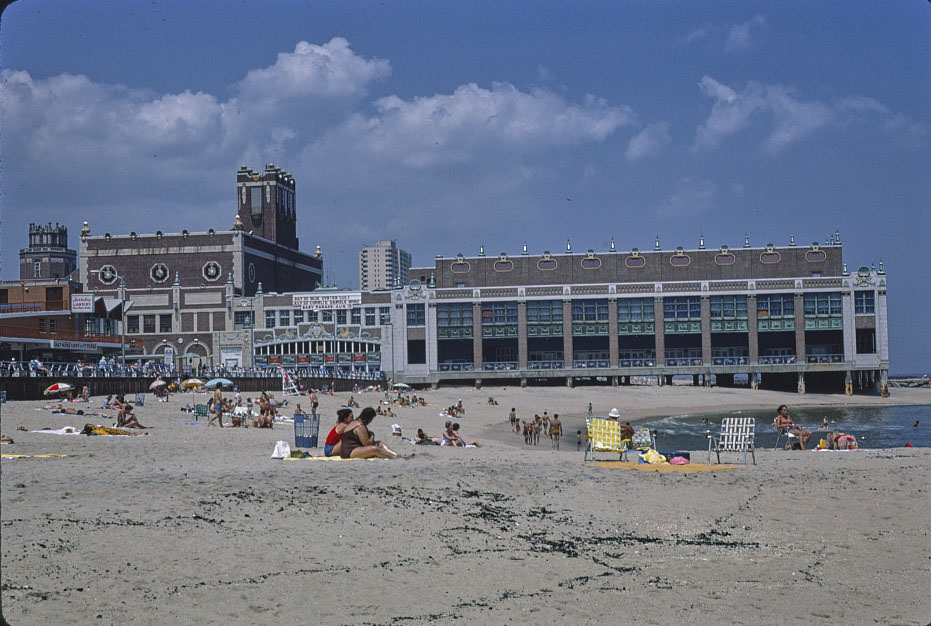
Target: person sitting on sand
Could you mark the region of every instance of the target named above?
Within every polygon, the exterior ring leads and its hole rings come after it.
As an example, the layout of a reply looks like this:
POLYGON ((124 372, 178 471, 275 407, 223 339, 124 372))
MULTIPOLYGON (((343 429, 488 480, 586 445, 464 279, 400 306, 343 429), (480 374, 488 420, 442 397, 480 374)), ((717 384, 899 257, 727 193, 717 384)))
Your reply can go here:
POLYGON ((818 430, 829 430, 830 427, 828 422, 828 418, 825 416, 821 425, 818 430))
POLYGON ((460 424, 455 422, 452 426, 452 430, 456 437, 459 443, 457 444, 461 447, 480 447, 480 444, 476 440, 470 441, 465 441, 459 432, 460 424))
POLYGON ((806 450, 813 433, 796 425, 787 412, 787 406, 783 404, 778 407, 777 411, 777 415, 774 421, 774 426, 778 429, 784 429, 789 433, 799 438, 801 450, 806 450))
POLYGON ((351 422, 343 433, 340 454, 341 458, 397 458, 401 456, 382 442, 375 440, 368 426, 377 414, 372 407, 366 407, 361 412, 358 419, 351 422))
POLYGON ((453 421, 445 421, 445 428, 441 436, 441 446, 457 446, 461 445, 461 440, 459 440, 458 433, 453 430, 453 421))
POLYGON ((856 437, 847 433, 839 432, 833 432, 831 435, 832 444, 830 448, 839 450, 858 449, 856 437))
POLYGON ((342 445, 341 441, 346 428, 353 420, 353 413, 351 409, 347 408, 342 408, 337 411, 337 423, 328 434, 325 441, 324 450, 324 456, 328 457, 340 455, 342 445))
POLYGON ((418 428, 417 433, 413 442, 418 445, 440 445, 442 441, 438 437, 436 438, 427 436, 424 432, 422 428, 418 428))
POLYGON ((100 408, 107 409, 115 408, 113 404, 113 398, 112 393, 111 395, 107 395, 103 404, 100 408))
POLYGON ((632 442, 635 431, 633 427, 627 422, 625 422, 620 425, 621 437, 621 441, 628 440, 632 442))
POLYGON ((255 428, 267 428, 272 429, 274 425, 274 414, 262 408, 256 420, 253 420, 252 425, 255 428))
POLYGON ((119 413, 117 417, 117 426, 125 428, 132 428, 145 429, 147 428, 140 423, 134 414, 132 404, 125 402, 123 396, 117 396, 116 399, 119 408, 119 413))
POLYGON ((359 403, 355 400, 353 396, 351 395, 347 403, 347 406, 350 407, 355 408, 359 408, 359 403))
POLYGON ((89 402, 90 394, 88 385, 84 385, 80 394, 79 395, 80 399, 85 402, 89 402))

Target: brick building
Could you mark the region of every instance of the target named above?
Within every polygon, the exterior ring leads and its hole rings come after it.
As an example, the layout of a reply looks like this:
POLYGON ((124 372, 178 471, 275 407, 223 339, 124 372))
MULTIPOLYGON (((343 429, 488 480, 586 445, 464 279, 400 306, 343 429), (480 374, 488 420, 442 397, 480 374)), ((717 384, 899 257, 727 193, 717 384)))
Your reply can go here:
POLYGON ((242 165, 236 176, 236 209, 230 229, 202 232, 156 233, 119 235, 92 235, 87 222, 81 232, 79 278, 89 292, 133 301, 133 307, 127 314, 126 333, 142 342, 145 355, 182 359, 182 364, 213 364, 222 362, 221 352, 238 355, 224 360, 248 365, 251 361, 242 352, 250 344, 246 330, 254 324, 254 311, 240 302, 249 302, 257 293, 316 289, 322 279, 322 254, 318 248, 313 256, 299 251, 296 233, 297 214, 294 176, 271 163, 260 173, 242 165))

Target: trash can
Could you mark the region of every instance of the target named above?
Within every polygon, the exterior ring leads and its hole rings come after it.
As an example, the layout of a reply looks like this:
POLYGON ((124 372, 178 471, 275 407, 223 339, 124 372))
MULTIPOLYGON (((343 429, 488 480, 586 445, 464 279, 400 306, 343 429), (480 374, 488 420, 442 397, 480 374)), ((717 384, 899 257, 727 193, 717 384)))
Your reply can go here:
POLYGON ((294 422, 294 439, 296 448, 314 448, 318 447, 319 418, 319 414, 296 414, 293 416, 294 422))

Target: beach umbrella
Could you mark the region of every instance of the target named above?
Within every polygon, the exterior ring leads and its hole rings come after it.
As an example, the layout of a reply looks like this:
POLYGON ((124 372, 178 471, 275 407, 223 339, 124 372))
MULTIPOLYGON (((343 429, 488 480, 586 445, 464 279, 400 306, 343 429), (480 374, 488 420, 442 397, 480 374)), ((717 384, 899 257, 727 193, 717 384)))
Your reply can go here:
POLYGON ((73 385, 66 383, 61 382, 57 382, 47 387, 44 391, 42 395, 49 396, 66 392, 74 389, 73 385))
POLYGON ((185 388, 196 388, 204 385, 204 381, 200 379, 194 378, 190 378, 181 382, 181 386, 185 388))
POLYGON ((230 388, 234 387, 234 383, 230 380, 226 378, 215 378, 208 381, 203 385, 207 388, 212 389, 217 387, 224 388, 230 388))
POLYGON ((395 383, 393 386, 394 389, 401 389, 406 390, 411 388, 409 384, 403 383, 395 383))
POLYGON ((151 383, 149 388, 150 390, 154 390, 164 386, 168 383, 161 379, 157 379, 151 383))

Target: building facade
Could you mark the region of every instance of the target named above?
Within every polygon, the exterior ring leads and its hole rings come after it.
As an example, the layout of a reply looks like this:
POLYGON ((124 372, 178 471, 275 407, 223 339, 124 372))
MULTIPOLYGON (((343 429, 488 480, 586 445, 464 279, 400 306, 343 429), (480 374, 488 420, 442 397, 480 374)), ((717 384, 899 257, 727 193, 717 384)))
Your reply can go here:
POLYGON ((866 267, 848 273, 838 235, 824 244, 754 247, 686 250, 620 251, 613 249, 605 253, 477 256, 436 259, 433 267, 415 269, 409 285, 392 292, 392 351, 383 358, 383 368, 397 379, 415 383, 510 380, 526 384, 547 379, 596 380, 624 383, 637 376, 656 376, 661 383, 678 374, 726 382, 743 373, 751 385, 775 382, 805 391, 807 381, 829 389, 871 388, 887 378, 889 360, 885 270, 866 267))
POLYGON ((319 246, 313 256, 299 250, 296 232, 297 213, 294 176, 270 163, 261 173, 242 165, 236 176, 236 209, 230 229, 195 232, 156 233, 120 235, 92 235, 87 222, 81 232, 79 277, 87 292, 128 302, 125 332, 143 347, 137 358, 153 358, 195 366, 235 362, 240 365, 251 365, 251 330, 255 325, 256 313, 252 301, 268 292, 314 290, 322 280, 322 255, 319 246), (250 306, 240 305, 245 300, 250 306))
POLYGON ((0 361, 22 361, 37 358, 47 362, 84 360, 95 361, 102 356, 118 355, 121 351, 118 326, 119 310, 116 302, 103 299, 90 298, 84 312, 72 311, 72 296, 83 294, 82 285, 73 280, 40 278, 0 282, 0 361))
POLYGON ((378 241, 374 246, 363 247, 359 255, 359 285, 361 290, 373 291, 381 289, 390 289, 398 285, 406 285, 409 281, 411 262, 411 253, 399 249, 395 240, 378 241))

